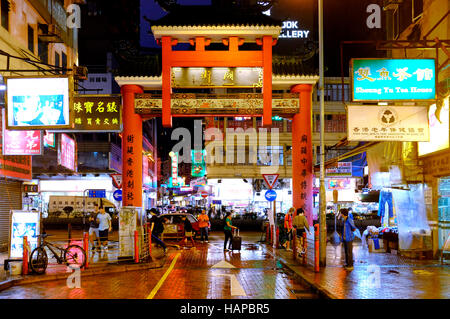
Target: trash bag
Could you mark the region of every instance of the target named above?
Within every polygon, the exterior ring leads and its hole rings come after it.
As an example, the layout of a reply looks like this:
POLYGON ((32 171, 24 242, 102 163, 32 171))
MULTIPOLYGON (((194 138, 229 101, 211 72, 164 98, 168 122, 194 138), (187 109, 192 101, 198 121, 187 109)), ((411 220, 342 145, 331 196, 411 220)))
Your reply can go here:
POLYGON ((332 245, 336 246, 339 245, 341 241, 340 236, 336 231, 334 231, 330 238, 331 240, 332 245))

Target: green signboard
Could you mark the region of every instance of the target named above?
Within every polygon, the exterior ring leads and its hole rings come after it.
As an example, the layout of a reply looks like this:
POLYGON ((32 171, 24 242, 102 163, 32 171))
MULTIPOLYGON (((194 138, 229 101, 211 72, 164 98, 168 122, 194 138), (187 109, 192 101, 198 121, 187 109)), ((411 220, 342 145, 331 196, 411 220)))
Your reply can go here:
POLYGON ((435 59, 352 59, 351 63, 352 101, 378 101, 401 100, 432 100, 436 98, 436 84, 435 59))
POLYGON ((202 177, 206 175, 206 171, 205 154, 206 156, 205 150, 198 151, 196 150, 192 150, 191 153, 192 158, 191 171, 191 176, 196 177, 202 177))

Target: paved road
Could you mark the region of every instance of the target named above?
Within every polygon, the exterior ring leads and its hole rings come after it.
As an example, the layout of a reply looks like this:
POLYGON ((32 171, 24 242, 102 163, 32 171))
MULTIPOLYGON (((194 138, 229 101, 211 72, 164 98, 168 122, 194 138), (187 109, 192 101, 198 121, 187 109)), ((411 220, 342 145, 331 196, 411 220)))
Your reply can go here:
POLYGON ((196 248, 169 249, 166 263, 164 268, 141 271, 135 271, 117 274, 101 275, 94 277, 81 277, 80 288, 68 288, 66 280, 39 283, 22 286, 13 287, 0 293, 0 299, 99 299, 107 298, 132 299, 271 299, 308 299, 318 297, 303 286, 266 251, 264 245, 259 245, 260 233, 251 232, 241 233, 243 240, 243 246, 241 252, 223 252, 223 234, 215 231, 210 237, 210 243, 196 243, 196 248))

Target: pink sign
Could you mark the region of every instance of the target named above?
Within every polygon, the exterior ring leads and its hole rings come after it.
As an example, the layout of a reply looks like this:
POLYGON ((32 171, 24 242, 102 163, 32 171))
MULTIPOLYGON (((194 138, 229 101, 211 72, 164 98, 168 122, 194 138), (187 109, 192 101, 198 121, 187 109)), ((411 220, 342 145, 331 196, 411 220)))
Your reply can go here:
POLYGON ((55 148, 55 133, 50 133, 48 131, 46 135, 44 135, 44 146, 52 147, 55 148))
POLYGON ((3 155, 41 155, 42 145, 41 131, 13 131, 4 129, 3 150, 3 155))
POLYGON ((60 147, 58 155, 58 164, 65 167, 69 169, 69 170, 76 171, 76 160, 75 162, 76 154, 76 149, 75 140, 71 138, 65 134, 61 134, 60 147))

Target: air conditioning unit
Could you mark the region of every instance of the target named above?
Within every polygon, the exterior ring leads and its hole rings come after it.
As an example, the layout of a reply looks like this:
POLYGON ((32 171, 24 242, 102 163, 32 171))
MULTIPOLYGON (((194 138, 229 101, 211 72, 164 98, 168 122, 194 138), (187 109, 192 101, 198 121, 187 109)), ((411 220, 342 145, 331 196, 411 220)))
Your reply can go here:
POLYGON ((61 43, 63 42, 61 29, 55 24, 48 24, 50 25, 43 24, 39 24, 38 31, 38 36, 40 40, 45 42, 52 43, 61 43))
POLYGON ((73 74, 75 79, 82 80, 86 80, 88 77, 88 71, 87 67, 83 66, 78 66, 74 65, 73 68, 73 74))

